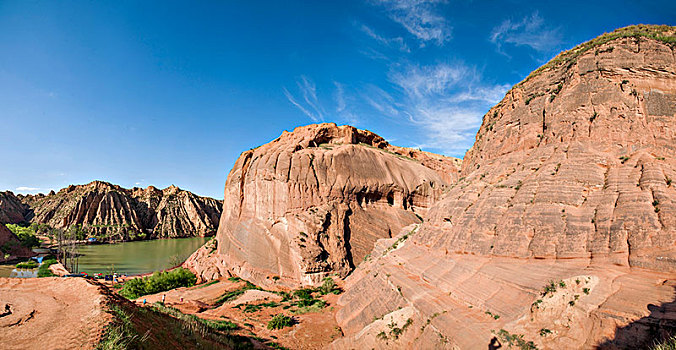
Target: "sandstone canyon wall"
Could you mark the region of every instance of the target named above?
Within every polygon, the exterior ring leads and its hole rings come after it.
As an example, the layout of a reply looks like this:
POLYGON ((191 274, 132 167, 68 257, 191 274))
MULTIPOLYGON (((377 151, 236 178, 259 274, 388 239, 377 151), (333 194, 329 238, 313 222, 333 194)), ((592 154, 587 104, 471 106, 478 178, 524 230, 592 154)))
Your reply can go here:
POLYGON ((371 251, 377 239, 390 237, 400 231, 402 227, 419 222, 433 203, 440 198, 448 183, 457 179, 459 160, 390 145, 381 137, 368 131, 332 124, 321 124, 297 128, 291 133, 285 132, 274 141, 243 153, 236 162, 226 181, 223 212, 215 242, 211 242, 188 259, 186 266, 196 271, 203 280, 234 273, 259 285, 298 286, 316 283, 333 272, 344 278, 371 251))
MULTIPOLYGON (((55 193, 23 196, 18 196, 24 212, 10 211, 16 223, 21 221, 46 224, 52 227, 65 229, 74 225, 80 225, 89 232, 102 233, 111 233, 121 229, 126 240, 140 232, 147 238, 166 238, 175 237, 206 236, 215 234, 222 209, 222 202, 211 198, 201 197, 173 186, 161 190, 151 186, 144 189, 139 188, 127 189, 103 181, 94 181, 85 185, 72 185, 55 193), (22 215, 22 220, 16 221, 22 215)), ((0 196, 0 204, 3 202, 0 196)))
POLYGON ((461 179, 429 211, 419 229, 406 240, 407 231, 389 240, 379 241, 372 260, 364 263, 346 280, 346 292, 341 298, 337 320, 346 336, 334 343, 334 348, 440 348, 485 349, 493 338, 517 333, 544 349, 644 346, 676 328, 676 182, 676 99, 675 27, 636 26, 617 30, 562 54, 510 90, 502 101, 486 114, 474 145, 463 161, 461 179))

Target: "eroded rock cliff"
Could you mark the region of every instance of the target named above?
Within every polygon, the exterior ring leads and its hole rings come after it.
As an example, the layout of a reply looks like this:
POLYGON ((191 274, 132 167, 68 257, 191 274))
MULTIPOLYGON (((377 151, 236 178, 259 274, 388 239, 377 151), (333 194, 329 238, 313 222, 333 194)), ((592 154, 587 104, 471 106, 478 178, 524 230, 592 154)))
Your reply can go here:
POLYGON ((368 131, 332 124, 321 124, 296 128, 292 133, 285 132, 274 141, 243 153, 236 162, 226 181, 224 207, 217 235, 216 247, 204 247, 185 263, 204 279, 214 278, 229 271, 260 285, 292 286, 316 283, 329 274, 347 275, 371 250, 377 239, 390 237, 403 227, 420 221, 432 204, 440 198, 449 181, 457 179, 459 161, 455 159, 390 145, 381 137, 368 131))
POLYGON ((24 222, 29 210, 28 206, 23 203, 20 198, 16 196, 13 192, 9 191, 0 192, 0 223, 5 224, 16 224, 24 222))
POLYGON ((641 347, 675 329, 676 247, 676 160, 676 63, 674 53, 675 27, 635 26, 607 34, 562 54, 509 91, 503 100, 486 114, 472 149, 464 157, 461 179, 431 209, 418 230, 377 244, 378 248, 346 281, 346 294, 338 301, 342 306, 336 317, 346 337, 333 343, 336 348, 440 348, 485 349, 494 337, 503 339, 514 333, 542 348, 641 347))
POLYGON ((95 181, 85 185, 72 185, 57 192, 46 195, 30 195, 22 198, 23 203, 29 208, 25 221, 44 224, 57 228, 66 228, 77 225, 90 232, 115 235, 116 239, 156 238, 199 236, 213 235, 217 229, 222 203, 212 198, 201 197, 172 185, 165 189, 161 190, 154 187, 126 189, 106 182, 95 181))

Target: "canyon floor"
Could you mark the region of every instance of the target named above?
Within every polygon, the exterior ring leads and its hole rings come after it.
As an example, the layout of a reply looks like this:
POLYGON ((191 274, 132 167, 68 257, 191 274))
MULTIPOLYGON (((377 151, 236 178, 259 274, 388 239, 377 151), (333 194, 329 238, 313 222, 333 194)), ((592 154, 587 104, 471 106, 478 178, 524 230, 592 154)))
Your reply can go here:
POLYGON ((136 300, 136 305, 143 306, 143 299, 148 306, 161 301, 165 295, 165 305, 179 310, 183 313, 209 320, 227 320, 233 322, 240 327, 231 334, 253 338, 254 348, 264 348, 280 346, 292 349, 317 349, 326 347, 333 341, 343 335, 335 320, 335 313, 339 310, 337 302, 339 295, 328 294, 320 298, 326 302, 326 307, 310 312, 296 313, 297 307, 292 307, 290 301, 283 301, 280 295, 267 291, 255 289, 246 290, 240 295, 220 305, 216 302, 222 295, 246 289, 247 282, 223 279, 216 282, 198 285, 193 287, 181 288, 142 297, 136 300), (295 322, 293 326, 277 330, 268 330, 267 325, 274 315, 281 313, 292 316, 295 322))

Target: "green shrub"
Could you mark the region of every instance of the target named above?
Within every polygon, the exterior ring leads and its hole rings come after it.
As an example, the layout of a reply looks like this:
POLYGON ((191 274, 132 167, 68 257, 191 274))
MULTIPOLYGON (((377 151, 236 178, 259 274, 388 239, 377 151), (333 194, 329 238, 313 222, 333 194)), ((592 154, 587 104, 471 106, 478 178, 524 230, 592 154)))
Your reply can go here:
POLYGON ((29 260, 29 261, 17 263, 16 268, 23 269, 33 269, 38 267, 39 265, 36 261, 32 260, 29 260))
POLYGON ((36 246, 39 246, 40 242, 36 235, 35 236, 35 231, 33 227, 25 227, 15 224, 6 224, 5 226, 16 235, 23 246, 29 248, 36 246))
POLYGON ((499 332, 495 333, 500 340, 503 345, 506 344, 510 348, 514 346, 519 349, 526 350, 536 350, 537 348, 535 344, 531 341, 526 341, 523 334, 511 334, 507 331, 502 328, 499 332))
POLYGON ((292 317, 286 316, 282 314, 277 314, 267 323, 267 328, 271 330, 280 329, 292 326, 294 322, 292 317))
POLYGON ((144 340, 136 331, 131 320, 131 315, 123 310, 119 306, 112 304, 110 311, 115 317, 115 321, 110 325, 109 325, 96 349, 99 350, 122 350, 134 348, 138 348, 139 346, 144 340))
POLYGON ((184 287, 193 286, 197 279, 193 273, 183 268, 179 268, 171 271, 157 272, 148 277, 132 279, 126 282, 119 293, 123 296, 129 299, 135 299, 144 295, 157 293, 180 287, 184 287))
POLYGON ((331 277, 326 277, 324 280, 323 284, 319 287, 318 286, 317 291, 322 295, 331 294, 331 293, 335 294, 339 294, 343 291, 338 287, 337 287, 334 281, 331 277))
POLYGON ((676 350, 676 335, 673 336, 659 343, 654 344, 651 348, 651 350, 676 350))
MULTIPOLYGON (((222 295, 215 301, 215 305, 217 306, 221 305, 226 302, 233 300, 243 294, 247 290, 253 289, 256 290, 262 290, 261 288, 247 281, 245 285, 237 290, 231 291, 226 292, 222 295)), ((238 278, 238 282, 242 280, 238 278)))
POLYGON ((58 263, 56 259, 50 259, 46 260, 43 260, 43 263, 39 266, 37 277, 51 277, 55 275, 49 270, 50 266, 58 263))

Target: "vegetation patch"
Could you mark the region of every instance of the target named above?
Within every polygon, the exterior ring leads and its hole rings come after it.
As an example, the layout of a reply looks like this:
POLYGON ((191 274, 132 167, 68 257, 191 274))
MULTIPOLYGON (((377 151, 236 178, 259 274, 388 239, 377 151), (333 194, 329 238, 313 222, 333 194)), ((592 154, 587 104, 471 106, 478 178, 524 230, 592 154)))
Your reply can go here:
MULTIPOLYGON (((248 290, 263 290, 263 289, 247 281, 246 280, 246 284, 242 287, 238 289, 232 291, 226 292, 220 297, 215 301, 215 306, 219 306, 227 302, 234 300, 248 290)), ((237 279, 233 281, 242 281, 242 279, 237 277, 231 277, 229 280, 232 278, 237 279)))
POLYGON ((29 248, 39 246, 40 242, 36 235, 36 231, 37 225, 23 226, 16 224, 6 224, 5 226, 17 236, 22 246, 29 248))
POLYGON ((55 276, 51 271, 49 268, 51 265, 59 263, 57 261, 57 260, 52 258, 52 259, 43 260, 43 261, 39 268, 38 267, 38 272, 37 277, 50 277, 55 276))
POLYGON ((282 314, 277 314, 267 323, 267 328, 271 330, 281 329, 287 327, 293 326, 294 322, 293 318, 282 314))
POLYGON ((651 350, 676 350, 676 335, 675 335, 659 343, 654 344, 651 348, 651 350))
POLYGON ((502 329, 497 332, 492 331, 496 335, 503 345, 506 345, 510 348, 514 347, 518 349, 527 350, 536 350, 537 348, 533 341, 526 341, 523 334, 510 334, 507 330, 502 329))
POLYGON ((160 302, 157 302, 152 305, 153 309, 188 323, 194 325, 194 328, 203 328, 200 332, 206 334, 208 330, 215 331, 233 331, 239 329, 239 326, 233 322, 226 320, 209 320, 200 318, 194 315, 181 313, 181 311, 175 308, 167 306, 160 302))
POLYGON ((135 299, 144 295, 157 293, 180 287, 186 287, 193 286, 197 279, 195 275, 187 269, 182 268, 178 268, 172 271, 156 272, 150 276, 142 278, 136 278, 125 282, 123 287, 120 291, 119 294, 129 299, 135 299))
POLYGON ((196 288, 196 289, 200 289, 217 283, 220 281, 216 280, 212 280, 212 281, 202 284, 197 287, 196 288))
POLYGON ((135 348, 139 348, 140 343, 144 342, 146 338, 139 335, 134 328, 131 319, 131 315, 117 305, 111 305, 110 310, 114 317, 113 324, 109 325, 97 347, 98 350, 121 350, 135 348))
POLYGON ((36 261, 32 260, 28 260, 28 261, 18 263, 15 267, 21 269, 33 269, 38 267, 39 265, 36 261))

